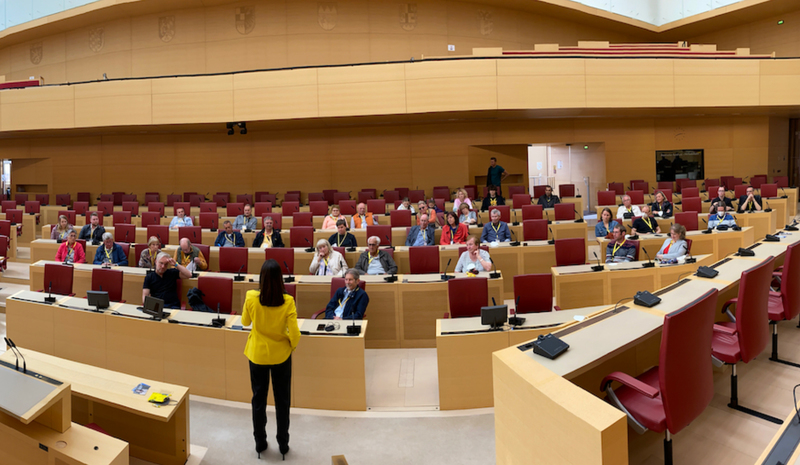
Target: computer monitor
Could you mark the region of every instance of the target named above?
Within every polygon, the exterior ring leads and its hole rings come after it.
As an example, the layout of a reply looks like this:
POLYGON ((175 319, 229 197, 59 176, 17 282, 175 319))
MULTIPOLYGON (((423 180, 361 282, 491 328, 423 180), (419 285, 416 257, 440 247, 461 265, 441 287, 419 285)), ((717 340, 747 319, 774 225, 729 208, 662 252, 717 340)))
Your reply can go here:
POLYGON ((105 309, 109 307, 109 297, 108 292, 104 291, 87 291, 88 306, 95 306, 97 310, 105 309))
POLYGON ((493 328, 499 328, 507 321, 508 309, 507 305, 503 305, 499 306, 489 306, 481 308, 481 324, 490 326, 493 328))
POLYGON ((143 312, 149 315, 152 315, 156 319, 162 319, 164 316, 164 300, 150 296, 146 296, 144 301, 143 308, 143 312))

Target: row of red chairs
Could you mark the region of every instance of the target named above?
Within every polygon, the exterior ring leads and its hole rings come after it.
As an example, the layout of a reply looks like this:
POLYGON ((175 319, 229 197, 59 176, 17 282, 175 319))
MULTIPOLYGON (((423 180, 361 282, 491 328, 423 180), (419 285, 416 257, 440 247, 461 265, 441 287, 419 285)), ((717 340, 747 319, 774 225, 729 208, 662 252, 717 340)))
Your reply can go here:
MULTIPOLYGON (((726 190, 731 191, 742 184, 747 178, 743 178, 731 176, 723 176, 720 178, 710 178, 706 179, 701 182, 704 191, 714 191, 720 186, 724 186, 726 190)), ((667 190, 682 193, 684 188, 697 188, 697 181, 689 179, 679 179, 675 182, 669 181, 659 181, 653 190, 667 190)), ((637 191, 650 192, 649 182, 642 180, 631 180, 628 185, 628 191, 637 191)), ((746 184, 750 185, 759 190, 763 184, 768 184, 768 179, 767 175, 753 175, 746 184)), ((608 185, 608 190, 613 191, 618 195, 622 195, 625 191, 625 185, 620 182, 610 182, 608 185)), ((772 182, 780 188, 785 188, 789 187, 789 183, 788 176, 774 176, 772 182)))
MULTIPOLYGON (((631 197, 631 202, 636 205, 640 205, 645 203, 644 196, 647 191, 641 190, 623 191, 619 191, 609 188, 609 190, 597 192, 598 206, 611 205, 617 205, 616 195, 627 195, 631 197)), ((775 183, 771 184, 759 184, 760 194, 763 198, 778 197, 778 190, 783 188, 775 183)), ((684 188, 682 192, 682 202, 685 204, 688 198, 699 198, 700 189, 696 187, 684 188)), ((746 184, 737 184, 733 186, 734 195, 737 199, 746 194, 746 190, 750 186, 746 184)), ((673 190, 664 188, 657 191, 663 192, 667 201, 671 201, 673 190)), ((716 197, 716 189, 720 185, 712 185, 710 197, 716 197)))

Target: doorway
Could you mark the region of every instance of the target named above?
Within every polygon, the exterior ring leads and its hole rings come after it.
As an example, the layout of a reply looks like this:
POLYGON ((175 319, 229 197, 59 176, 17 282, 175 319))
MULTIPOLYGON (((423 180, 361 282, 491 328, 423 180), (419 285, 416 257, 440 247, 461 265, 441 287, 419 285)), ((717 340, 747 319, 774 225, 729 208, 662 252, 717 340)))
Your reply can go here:
POLYGON ((585 197, 587 211, 592 212, 594 197, 590 193, 602 190, 606 182, 605 177, 606 169, 604 143, 600 142, 588 143, 571 143, 532 144, 528 146, 529 180, 529 188, 532 193, 534 186, 548 184, 553 186, 555 193, 558 194, 558 185, 565 184, 574 184, 576 188, 576 193, 585 197))

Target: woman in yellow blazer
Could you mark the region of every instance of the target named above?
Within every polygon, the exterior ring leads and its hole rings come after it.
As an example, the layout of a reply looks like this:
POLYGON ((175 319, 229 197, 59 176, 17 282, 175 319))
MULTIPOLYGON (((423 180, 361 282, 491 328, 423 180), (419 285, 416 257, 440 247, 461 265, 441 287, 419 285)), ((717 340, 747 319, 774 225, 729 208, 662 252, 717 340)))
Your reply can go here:
POLYGON ((242 326, 252 325, 244 353, 249 360, 252 393, 252 411, 254 434, 258 456, 268 448, 266 429, 266 409, 270 375, 271 374, 274 393, 277 425, 277 440, 281 454, 285 455, 289 450, 289 426, 291 371, 291 355, 297 345, 300 338, 295 303, 293 297, 285 292, 281 268, 274 259, 269 259, 261 266, 259 290, 251 290, 247 292, 242 314, 242 326))

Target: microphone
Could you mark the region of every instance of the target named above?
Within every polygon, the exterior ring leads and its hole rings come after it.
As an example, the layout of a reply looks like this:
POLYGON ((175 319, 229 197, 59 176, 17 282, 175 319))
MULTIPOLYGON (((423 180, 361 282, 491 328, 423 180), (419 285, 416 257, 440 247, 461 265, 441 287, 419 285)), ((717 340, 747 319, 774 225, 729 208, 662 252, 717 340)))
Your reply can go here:
POLYGON ((598 263, 596 266, 592 266, 591 269, 595 272, 604 270, 604 266, 602 265, 600 260, 596 253, 597 252, 592 251, 593 254, 598 263))
MULTIPOLYGON (((389 235, 385 235, 385 237, 387 241, 387 243, 391 243, 391 237, 390 239, 389 235)), ((386 247, 393 250, 395 250, 395 247, 390 245, 386 247)))
POLYGON ((579 218, 575 220, 575 223, 583 223, 584 221, 583 216, 578 213, 577 208, 576 210, 574 206, 573 209, 575 213, 575 214, 579 216, 579 218))
POLYGON ((48 292, 49 296, 44 299, 46 303, 55 303, 56 299, 52 295, 52 281, 50 281, 49 284, 48 292))
POLYGON ((643 269, 644 268, 648 268, 656 266, 655 265, 648 253, 645 247, 641 247, 648 259, 648 262, 642 264, 643 269))
POLYGON ((514 316, 508 318, 509 325, 514 326, 518 326, 523 325, 526 319, 521 317, 516 316, 518 312, 519 308, 519 303, 521 295, 518 295, 516 299, 515 305, 514 316))
POLYGON ((763 211, 768 213, 773 211, 770 207, 768 202, 765 197, 764 200, 765 204, 766 202, 767 208, 763 210, 763 211))
POLYGON ((519 225, 519 221, 518 223, 516 215, 516 210, 513 210, 514 218, 514 220, 512 224, 513 226, 517 226, 519 225))
POLYGON ((705 223, 707 227, 706 229, 701 232, 704 234, 710 234, 712 231, 712 229, 704 217, 700 219, 705 223))
POLYGON ((548 224, 551 224, 552 222, 549 217, 549 215, 547 211, 543 209, 544 212, 546 216, 548 224))
POLYGON ((685 260, 686 265, 687 264, 691 264, 696 263, 696 259, 693 257, 691 257, 691 252, 690 254, 688 246, 684 241, 683 247, 686 252, 688 256, 685 260))
POLYGON ((492 259, 490 257, 490 262, 492 263, 493 267, 493 271, 489 276, 491 279, 495 279, 500 278, 500 273, 498 273, 496 269, 496 265, 492 259))
POLYGON ((13 346, 10 340, 6 337, 4 337, 7 346, 12 352, 15 356, 16 360, 16 364, 15 368, 18 372, 19 366, 19 357, 15 351, 13 346))
POLYGON ((737 225, 738 220, 731 212, 731 216, 732 216, 734 220, 734 224, 731 227, 732 230, 736 231, 740 231, 741 229, 741 227, 737 225))
MULTIPOLYGON (((16 355, 23 360, 23 373, 27 373, 27 369, 26 362, 23 355, 22 356, 21 352, 16 345, 11 339, 7 338, 5 338, 6 341, 10 347, 14 350, 16 350, 16 355)), ((18 358, 16 368, 18 372, 18 358)))
POLYGON ((782 188, 784 187, 780 187, 781 191, 784 194, 780 197, 785 199, 788 198, 788 195, 786 194, 784 189, 782 188))
POLYGON ((125 233, 125 242, 131 242, 128 239, 129 234, 129 230, 126 230, 125 233))
POLYGON ((224 327, 226 320, 221 318, 220 315, 220 304, 218 301, 217 308, 217 318, 213 319, 212 320, 211 322, 213 327, 224 327))
POLYGON ((509 232, 513 235, 514 241, 512 242, 510 242, 510 246, 519 246, 520 244, 520 243, 517 239, 514 231, 509 228, 509 232))
POLYGON ((549 226, 548 229, 552 238, 553 239, 548 240, 548 244, 550 245, 554 245, 555 241, 554 236, 554 234, 551 228, 549 226))
POLYGON ((355 336, 360 335, 361 331, 361 326, 356 326, 355 321, 356 321, 355 316, 355 311, 351 311, 352 319, 352 323, 351 325, 347 327, 347 334, 350 335, 355 336))
POLYGON ((192 230, 193 236, 193 238, 196 242, 197 238, 196 235, 196 231, 194 230, 192 230))
POLYGON ((238 271, 236 276, 234 276, 234 281, 241 282, 239 281, 244 281, 245 277, 241 275, 241 272, 246 265, 247 264, 243 264, 238 271))
POLYGON ((157 238, 158 238, 160 243, 162 246, 163 248, 164 243, 160 235, 160 233, 156 233, 157 238))
POLYGON ((310 246, 304 250, 306 251, 304 252, 314 252, 314 248, 308 238, 304 238, 305 242, 310 246))
POLYGON ((579 187, 576 186, 577 195, 574 197, 578 198, 581 198, 580 191, 579 192, 579 187))
POLYGON ((797 231, 799 230, 796 225, 797 223, 796 219, 795 221, 794 219, 791 225, 787 224, 784 229, 787 231, 797 231))
POLYGON ((452 258, 450 258, 445 268, 444 272, 441 276, 441 280, 443 281, 447 281, 454 278, 456 277, 454 276, 447 275, 447 270, 452 260, 452 258))
MULTIPOLYGON (((629 238, 632 240, 638 240, 639 238, 638 234, 634 234, 636 235, 631 235, 629 238)), ((631 225, 624 225, 627 227, 631 230, 632 233, 633 229, 631 225)))
MULTIPOLYGON (((290 274, 284 277, 284 283, 290 283, 294 282, 295 278, 290 274)), ((287 263, 284 259, 283 263, 287 273, 291 273, 290 268, 287 263)))

